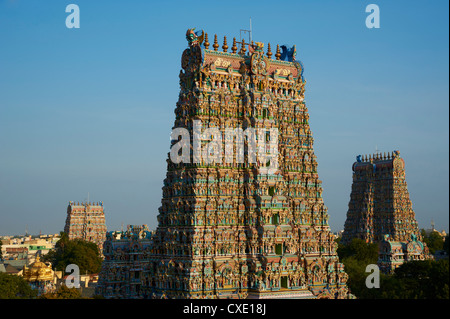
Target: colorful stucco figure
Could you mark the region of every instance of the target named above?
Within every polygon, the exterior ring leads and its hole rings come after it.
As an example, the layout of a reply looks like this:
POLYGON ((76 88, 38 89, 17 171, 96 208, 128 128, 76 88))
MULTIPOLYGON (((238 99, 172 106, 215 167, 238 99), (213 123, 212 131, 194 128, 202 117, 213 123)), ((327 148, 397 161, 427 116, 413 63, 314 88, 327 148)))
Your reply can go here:
POLYGON ((201 45, 203 41, 204 37, 204 31, 202 30, 195 32, 194 33, 195 28, 191 28, 193 29, 188 29, 186 33, 186 38, 190 47, 197 45, 201 45))

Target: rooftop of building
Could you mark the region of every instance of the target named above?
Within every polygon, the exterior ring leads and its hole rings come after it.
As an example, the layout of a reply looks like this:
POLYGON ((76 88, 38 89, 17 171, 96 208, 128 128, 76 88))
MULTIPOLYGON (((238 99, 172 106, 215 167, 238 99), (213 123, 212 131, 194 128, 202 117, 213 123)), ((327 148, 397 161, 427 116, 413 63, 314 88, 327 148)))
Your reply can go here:
POLYGON ((74 201, 70 201, 69 204, 70 207, 103 207, 103 203, 102 201, 98 202, 79 202, 75 203, 74 201))
POLYGON ((394 152, 388 152, 387 155, 385 151, 383 154, 381 152, 377 152, 373 154, 369 154, 359 155, 356 158, 356 162, 359 163, 370 163, 384 161, 391 161, 396 158, 400 158, 400 151, 396 150, 392 151, 394 152))
POLYGON ((352 168, 353 171, 363 171, 368 169, 368 167, 373 167, 374 172, 381 168, 394 168, 396 167, 394 163, 400 163, 400 168, 404 168, 405 164, 404 159, 400 157, 400 151, 396 150, 395 151, 386 153, 386 152, 383 153, 379 152, 372 154, 364 155, 360 155, 356 156, 356 162, 353 163, 352 168))

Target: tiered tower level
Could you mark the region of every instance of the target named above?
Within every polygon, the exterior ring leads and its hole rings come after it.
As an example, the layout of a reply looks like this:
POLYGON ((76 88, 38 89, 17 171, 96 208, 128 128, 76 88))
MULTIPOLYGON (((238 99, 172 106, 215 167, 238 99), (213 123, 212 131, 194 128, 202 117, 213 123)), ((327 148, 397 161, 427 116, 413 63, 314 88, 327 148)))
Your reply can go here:
POLYGON ((182 53, 180 76, 180 92, 175 114, 174 128, 186 128, 193 137, 193 120, 201 121, 203 129, 214 126, 219 129, 225 142, 225 128, 246 128, 278 129, 278 170, 270 172, 261 163, 248 161, 248 140, 246 140, 245 163, 232 162, 207 163, 204 159, 198 164, 193 161, 193 149, 189 163, 174 163, 169 156, 161 206, 159 210, 158 225, 154 235, 150 270, 148 274, 153 298, 345 298, 349 295, 346 283, 347 277, 337 256, 335 238, 329 230, 327 209, 322 199, 322 186, 317 173, 317 163, 313 148, 313 137, 308 123, 309 117, 304 98, 303 66, 295 57, 295 48, 277 47, 273 60, 270 43, 265 54, 263 43, 236 43, 235 38, 229 53, 226 36, 220 52, 216 35, 211 50, 207 34, 189 29, 186 36, 190 47, 182 53))
POLYGON ((103 248, 103 244, 106 238, 106 230, 105 215, 103 206, 103 202, 98 203, 85 202, 87 203, 77 203, 70 201, 67 210, 67 214, 64 231, 68 236, 70 240, 79 239, 95 243, 99 248, 99 252, 101 255, 103 248))
POLYGON ((381 153, 357 157, 357 161, 353 165, 353 180, 348 211, 342 241, 345 245, 354 238, 360 238, 370 243, 384 241, 384 235, 389 235, 390 240, 405 242, 411 241, 411 234, 421 241, 421 236, 412 206, 405 177, 405 163, 398 150, 386 155, 381 153))

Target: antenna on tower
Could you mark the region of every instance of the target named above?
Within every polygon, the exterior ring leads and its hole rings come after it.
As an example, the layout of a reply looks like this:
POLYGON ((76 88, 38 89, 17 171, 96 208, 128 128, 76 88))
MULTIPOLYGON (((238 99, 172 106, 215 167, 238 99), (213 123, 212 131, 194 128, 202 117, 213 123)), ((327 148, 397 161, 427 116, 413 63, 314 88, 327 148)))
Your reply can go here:
POLYGON ((249 31, 250 42, 251 44, 252 38, 252 27, 251 16, 250 18, 250 31, 249 29, 250 33, 249 31))
POLYGON ((252 31, 251 16, 250 19, 250 29, 248 30, 244 29, 240 29, 240 43, 242 47, 242 33, 247 34, 249 35, 249 39, 248 43, 249 45, 252 41, 252 31))

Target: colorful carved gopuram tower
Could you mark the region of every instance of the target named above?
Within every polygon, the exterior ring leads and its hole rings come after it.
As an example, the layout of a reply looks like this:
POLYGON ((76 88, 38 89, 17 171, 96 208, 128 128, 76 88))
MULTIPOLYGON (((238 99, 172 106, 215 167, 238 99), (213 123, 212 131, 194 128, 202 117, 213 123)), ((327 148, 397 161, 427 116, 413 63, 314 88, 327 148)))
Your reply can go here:
POLYGON ((68 236, 70 240, 75 239, 80 239, 98 244, 100 255, 103 249, 103 244, 106 238, 106 232, 107 230, 105 220, 105 215, 103 206, 103 202, 97 203, 86 202, 86 203, 76 203, 72 201, 70 201, 67 210, 67 214, 64 231, 68 236))
POLYGON ((380 264, 384 267, 386 263, 400 265, 405 260, 428 259, 428 249, 422 239, 412 206, 405 177, 405 162, 398 151, 386 154, 381 153, 365 156, 357 155, 357 160, 353 165, 353 180, 347 217, 342 238, 342 244, 348 243, 354 238, 360 238, 369 243, 380 243, 380 264))
MULTIPOLYGON (((313 139, 308 120, 308 110, 304 102, 303 64, 296 60, 295 46, 291 48, 277 46, 274 57, 269 43, 264 54, 264 43, 237 43, 234 38, 230 50, 225 36, 221 52, 216 35, 211 50, 207 32, 189 29, 186 35, 189 46, 181 55, 180 92, 175 113, 176 117, 173 129, 183 128, 185 133, 173 137, 172 150, 188 136, 187 159, 177 162, 169 155, 157 228, 153 237, 153 246, 148 275, 152 298, 348 298, 347 276, 337 256, 335 238, 329 230, 327 209, 322 199, 322 186, 317 174, 317 163, 313 148, 313 139), (224 155, 211 162, 209 156, 217 151, 221 141, 233 143, 234 139, 244 142, 243 153, 238 150, 238 141, 234 146, 231 162, 224 155), (204 131, 212 127, 220 132, 218 137, 204 131), (254 144, 258 145, 258 160, 253 160, 254 144), (201 143, 196 143, 194 135, 201 132, 201 143), (264 153, 276 154, 267 162, 264 153), (235 135, 226 135, 230 128, 235 135), (252 128, 259 133, 252 135, 252 128)), ((177 148, 180 154, 185 148, 177 148)))

